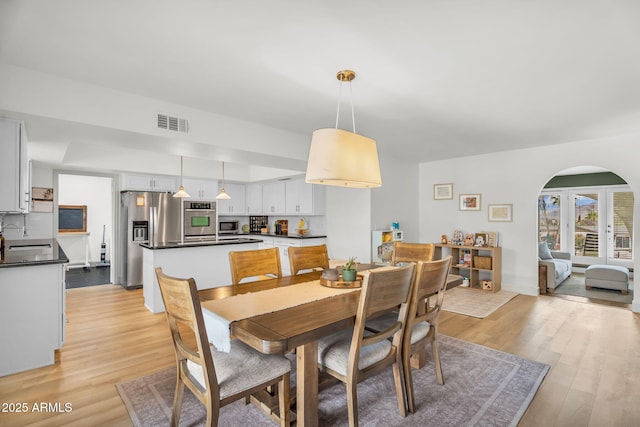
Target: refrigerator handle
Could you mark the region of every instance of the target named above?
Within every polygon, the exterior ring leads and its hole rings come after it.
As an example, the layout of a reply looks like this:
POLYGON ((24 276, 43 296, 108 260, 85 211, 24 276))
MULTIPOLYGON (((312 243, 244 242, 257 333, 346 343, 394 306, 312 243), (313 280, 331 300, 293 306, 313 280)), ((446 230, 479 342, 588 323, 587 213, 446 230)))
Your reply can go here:
POLYGON ((150 207, 149 222, 149 237, 148 235, 149 243, 152 245, 156 244, 157 234, 157 223, 158 207, 150 207))

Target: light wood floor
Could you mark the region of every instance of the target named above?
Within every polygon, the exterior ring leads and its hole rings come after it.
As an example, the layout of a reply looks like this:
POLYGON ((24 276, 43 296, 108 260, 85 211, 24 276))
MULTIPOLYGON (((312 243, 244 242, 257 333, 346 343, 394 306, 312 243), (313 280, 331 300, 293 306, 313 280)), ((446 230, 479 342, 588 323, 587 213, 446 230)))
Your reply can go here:
MULTIPOLYGON (((551 369, 521 422, 520 426, 638 426, 640 421, 640 316, 620 307, 591 304, 550 296, 533 297, 520 295, 487 318, 480 319, 444 312, 440 331, 445 334, 549 364, 551 369)), ((130 420, 114 385, 173 365, 174 358, 164 314, 153 315, 144 308, 141 290, 127 291, 114 284, 68 290, 67 298, 67 339, 56 365, 0 378, 0 403, 28 403, 29 412, 18 414, 0 413, 0 426, 36 425, 41 426, 130 426, 130 420), (33 405, 41 403, 72 403, 72 411, 65 413, 30 412, 33 405)))

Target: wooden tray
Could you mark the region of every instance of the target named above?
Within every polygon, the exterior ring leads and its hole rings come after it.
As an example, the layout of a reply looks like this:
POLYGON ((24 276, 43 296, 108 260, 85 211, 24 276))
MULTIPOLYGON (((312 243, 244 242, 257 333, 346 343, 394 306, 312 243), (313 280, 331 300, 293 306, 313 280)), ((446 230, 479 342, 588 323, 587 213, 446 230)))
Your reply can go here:
POLYGON ((335 288, 361 288, 364 276, 362 275, 357 275, 356 280, 352 281, 344 281, 341 276, 338 280, 330 280, 321 278, 320 281, 321 285, 328 287, 335 288))

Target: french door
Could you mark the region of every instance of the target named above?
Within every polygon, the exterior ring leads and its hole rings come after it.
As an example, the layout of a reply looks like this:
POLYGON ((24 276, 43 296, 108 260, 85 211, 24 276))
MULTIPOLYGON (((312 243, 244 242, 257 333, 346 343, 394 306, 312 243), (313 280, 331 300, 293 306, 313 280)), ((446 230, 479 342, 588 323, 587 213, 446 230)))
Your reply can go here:
POLYGON ((539 198, 539 231, 540 241, 546 241, 552 249, 566 251, 572 253, 574 264, 590 265, 595 264, 608 264, 632 267, 633 261, 633 194, 628 186, 613 186, 609 187, 578 188, 544 191, 539 198))

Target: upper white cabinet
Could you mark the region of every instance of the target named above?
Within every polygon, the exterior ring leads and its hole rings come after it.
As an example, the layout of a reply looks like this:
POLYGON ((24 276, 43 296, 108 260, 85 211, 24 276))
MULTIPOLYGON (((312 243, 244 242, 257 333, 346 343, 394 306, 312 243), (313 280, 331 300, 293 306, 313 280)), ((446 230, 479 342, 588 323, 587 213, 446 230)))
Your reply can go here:
POLYGON ((258 215, 263 213, 262 183, 258 184, 246 184, 245 188, 246 196, 246 213, 252 215, 258 215))
POLYGON ((141 175, 123 174, 122 179, 122 188, 125 190, 152 191, 175 192, 178 190, 178 183, 177 178, 173 176, 151 175, 141 175))
POLYGON ((0 118, 0 150, 2 154, 0 158, 0 212, 4 212, 25 213, 29 211, 30 197, 30 176, 29 161, 27 157, 26 145, 27 145, 24 123, 13 119, 0 118))
POLYGON ((218 192, 218 182, 214 180, 196 179, 190 178, 184 178, 183 183, 186 192, 190 195, 192 199, 214 200, 218 192))
POLYGON ((228 200, 217 200, 217 207, 218 215, 240 215, 245 214, 245 185, 225 182, 224 188, 225 188, 226 193, 232 198, 228 200))
POLYGON ((306 183, 303 179, 294 179, 285 182, 286 196, 286 214, 323 214, 325 209, 325 186, 306 183))
POLYGON ((264 183, 262 188, 263 196, 263 201, 262 206, 263 214, 267 215, 278 214, 282 214, 286 213, 286 206, 285 202, 286 198, 285 193, 285 183, 280 181, 276 182, 264 183))

